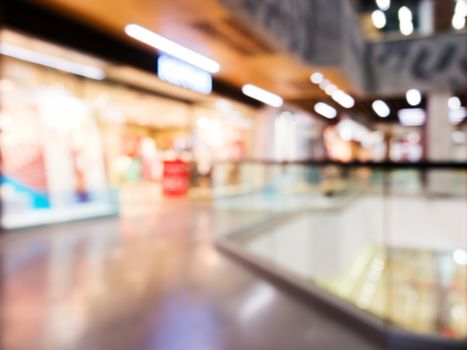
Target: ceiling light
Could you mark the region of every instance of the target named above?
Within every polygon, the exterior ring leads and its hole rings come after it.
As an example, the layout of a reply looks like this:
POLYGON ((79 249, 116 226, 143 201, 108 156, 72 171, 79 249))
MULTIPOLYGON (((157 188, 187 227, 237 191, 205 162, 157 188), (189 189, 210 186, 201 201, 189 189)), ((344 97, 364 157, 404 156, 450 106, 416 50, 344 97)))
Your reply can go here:
POLYGON ((337 116, 337 112, 336 109, 331 106, 327 104, 322 102, 319 102, 315 104, 314 108, 315 112, 321 115, 326 118, 331 119, 335 118, 337 116))
POLYGON ((465 27, 466 23, 466 19, 465 16, 455 13, 452 19, 452 27, 457 30, 461 30, 465 27))
POLYGON ((456 125, 460 124, 467 116, 467 108, 464 108, 460 107, 460 108, 453 110, 451 110, 450 109, 448 118, 450 123, 456 125))
POLYGON ((461 103, 460 99, 456 96, 453 96, 449 98, 447 103, 449 108, 452 110, 455 110, 461 107, 461 103))
POLYGON ((400 22, 400 31, 403 35, 407 36, 413 33, 414 29, 413 23, 411 22, 400 22))
POLYGON ((402 6, 398 11, 398 15, 400 23, 401 22, 412 22, 413 19, 411 10, 406 6, 402 6))
POLYGON ((320 84, 324 79, 324 78, 323 74, 319 72, 314 72, 310 77, 311 82, 315 84, 320 84))
POLYGON ((467 16, 467 1, 463 0, 456 0, 455 10, 454 11, 455 15, 463 16, 463 17, 467 16))
POLYGON ((391 1, 389 0, 376 0, 376 4, 379 8, 380 9, 384 11, 389 9, 391 4, 391 1))
POLYGON ((341 105, 342 107, 347 108, 351 108, 355 105, 355 101, 354 98, 343 91, 339 89, 338 88, 331 96, 333 100, 341 105))
POLYGON ((466 251, 462 249, 456 249, 453 253, 452 258, 453 256, 453 259, 458 265, 465 266, 467 265, 467 251, 466 251))
POLYGON ((246 95, 252 98, 274 107, 280 107, 283 103, 283 99, 279 96, 263 89, 251 84, 247 84, 242 87, 242 92, 246 95))
POLYGON ((327 95, 331 95, 338 90, 337 86, 333 84, 330 84, 326 86, 324 90, 327 95))
POLYGON ((400 30, 403 35, 409 35, 413 33, 414 29, 413 22, 412 23, 413 18, 411 10, 408 7, 404 6, 398 10, 399 24, 399 26, 400 30))
POLYGON ((383 11, 379 10, 374 10, 376 11, 373 11, 371 16, 373 24, 377 29, 381 29, 385 26, 387 22, 386 17, 383 11))
POLYGON ((401 124, 405 126, 421 126, 425 123, 426 119, 426 114, 424 110, 420 108, 410 108, 408 109, 402 109, 398 111, 398 117, 400 121, 401 124))
POLYGON ((187 48, 137 24, 130 24, 125 27, 125 33, 131 37, 172 56, 199 68, 211 73, 217 73, 220 69, 219 63, 209 58, 187 48))
POLYGON ((375 112, 379 117, 384 118, 388 117, 390 114, 390 109, 389 107, 384 101, 380 100, 376 100, 372 103, 372 107, 375 112))
POLYGON ((416 106, 420 104, 422 99, 422 96, 419 90, 415 89, 411 89, 406 92, 406 99, 410 106, 416 106))
POLYGON ((36 64, 78 75, 98 80, 101 80, 105 78, 105 73, 103 69, 82 64, 71 61, 58 57, 49 55, 8 44, 0 44, 0 54, 36 64))
POLYGON ((330 83, 331 85, 331 82, 329 80, 325 79, 324 80, 323 79, 319 85, 320 88, 324 90, 330 83))

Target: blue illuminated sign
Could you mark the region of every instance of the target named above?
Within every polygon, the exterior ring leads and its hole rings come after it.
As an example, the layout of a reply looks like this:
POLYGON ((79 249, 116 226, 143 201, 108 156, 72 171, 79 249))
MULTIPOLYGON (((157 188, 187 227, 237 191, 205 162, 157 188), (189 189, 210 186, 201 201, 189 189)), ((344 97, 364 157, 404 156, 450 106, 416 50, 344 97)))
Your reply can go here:
POLYGON ((162 80, 181 87, 205 94, 211 93, 212 89, 212 79, 211 74, 203 70, 169 56, 165 55, 161 55, 158 59, 158 77, 162 80))

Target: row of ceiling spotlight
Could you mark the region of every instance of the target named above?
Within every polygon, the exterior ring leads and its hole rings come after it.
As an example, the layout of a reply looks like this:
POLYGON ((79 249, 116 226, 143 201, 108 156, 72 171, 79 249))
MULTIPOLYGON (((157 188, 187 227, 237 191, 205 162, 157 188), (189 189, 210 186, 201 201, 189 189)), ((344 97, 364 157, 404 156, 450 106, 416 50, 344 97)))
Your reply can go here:
MULTIPOLYGON (((141 26, 136 24, 130 24, 125 27, 126 34, 146 44, 171 55, 208 72, 213 73, 219 72, 220 68, 220 64, 213 60, 189 49, 141 26)), ((336 102, 345 108, 352 108, 355 104, 353 97, 349 95, 325 78, 323 74, 319 72, 315 72, 310 77, 311 82, 317 85, 336 102)), ((242 87, 242 92, 246 95, 274 107, 279 107, 283 105, 283 99, 279 96, 261 88, 251 84, 247 84, 242 87)), ((337 116, 337 112, 335 108, 323 102, 318 102, 314 107, 315 112, 329 119, 333 119, 337 116)), ((378 100, 373 102, 373 108, 378 115, 383 118, 389 116, 390 110, 384 101, 378 100)), ((420 91, 412 89, 406 92, 407 101, 412 107, 420 104, 422 97, 420 91)), ((390 5, 390 0, 378 0, 377 5, 382 9, 387 9, 390 5)), ((454 109, 457 104, 460 109, 460 100, 456 97, 451 97, 449 108, 454 109)), ((44 63, 37 58, 33 59, 29 58, 30 61, 41 64, 51 66, 51 64, 44 63)), ((5 54, 9 54, 4 46, 0 46, 0 53, 5 54)), ((24 59, 24 57, 15 51, 15 55, 11 54, 12 56, 24 59)), ((93 78, 102 79, 104 75, 97 77, 92 76, 93 78)), ((73 73, 83 75, 85 74, 74 71, 73 73)), ((86 73, 90 70, 86 66, 86 73)), ((459 0, 460 3, 466 0, 459 0)))
MULTIPOLYGON (((391 113, 389 106, 382 100, 378 99, 378 100, 373 101, 372 106, 373 110, 379 117, 384 118, 388 117, 391 113)), ((420 91, 416 89, 411 89, 406 92, 406 98, 407 102, 410 106, 415 107, 421 103, 422 99, 422 95, 420 91)), ((450 110, 456 110, 462 107, 461 100, 456 96, 452 96, 447 100, 447 105, 450 110)))
MULTIPOLYGON (((371 18, 374 25, 377 29, 382 29, 386 26, 387 22, 385 11, 389 9, 391 5, 391 0, 376 0, 377 9, 372 12, 371 18)), ((454 8, 454 12, 451 23, 453 28, 457 30, 461 30, 465 28, 466 24, 467 10, 467 0, 457 0, 454 8)), ((414 29, 412 11, 406 6, 402 6, 398 11, 399 26, 400 32, 404 35, 409 35, 413 33, 414 29)))
MULTIPOLYGON (((372 103, 372 107, 374 111, 379 117, 384 118, 388 117, 389 116, 391 112, 389 107, 384 101, 380 100, 376 100, 372 103)), ((406 92, 406 99, 408 104, 413 107, 417 106, 421 103, 422 99, 422 95, 420 91, 416 89, 411 89, 406 92)))
MULTIPOLYGON (((325 78, 323 74, 319 72, 315 72, 310 77, 310 81, 318 86, 338 104, 345 108, 352 108, 355 104, 354 98, 339 88, 329 80, 325 78)), ((242 87, 242 92, 246 95, 274 107, 280 107, 283 103, 283 99, 279 96, 261 88, 251 84, 247 84, 242 87)), ((335 108, 323 102, 318 102, 314 107, 315 112, 329 119, 333 119, 337 116, 337 112, 335 108)))
MULTIPOLYGON (((219 63, 212 59, 202 55, 148 29, 136 24, 130 24, 125 27, 125 33, 131 37, 170 55, 194 66, 213 74, 218 73, 221 68, 219 63)), ((252 98, 274 107, 280 107, 283 103, 283 99, 279 96, 254 85, 250 84, 247 84, 242 87, 242 92, 246 95, 252 98)))
MULTIPOLYGON (((399 26, 400 32, 404 35, 409 35, 413 33, 414 29, 412 11, 406 6, 402 6, 398 11, 399 26)), ((390 0, 378 0, 377 3, 378 9, 372 12, 371 18, 374 25, 377 29, 382 29, 387 25, 387 20, 385 12, 390 6, 390 0)))
MULTIPOLYGON (((352 108, 355 104, 354 98, 339 88, 329 80, 325 78, 323 74, 319 72, 314 72, 310 77, 310 81, 314 84, 318 85, 320 88, 336 102, 340 105, 345 108, 352 108)), ((315 112, 329 119, 334 119, 337 115, 337 110, 333 107, 323 102, 317 102, 314 107, 315 112)))

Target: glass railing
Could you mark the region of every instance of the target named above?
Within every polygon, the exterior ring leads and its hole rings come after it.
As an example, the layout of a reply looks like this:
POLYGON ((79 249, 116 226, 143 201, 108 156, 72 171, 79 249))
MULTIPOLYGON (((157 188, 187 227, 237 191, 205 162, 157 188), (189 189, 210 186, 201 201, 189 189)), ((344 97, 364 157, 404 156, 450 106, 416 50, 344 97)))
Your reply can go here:
POLYGON ((16 229, 86 219, 95 218, 104 216, 117 215, 120 210, 120 194, 118 189, 113 187, 99 188, 95 188, 84 191, 77 190, 73 191, 66 190, 40 191, 34 189, 11 181, 2 181, 0 184, 1 213, 0 218, 0 230, 16 229))
POLYGON ((459 164, 362 164, 294 163, 286 164, 248 162, 218 165, 214 175, 215 208, 221 233, 220 244, 231 248, 243 257, 316 292, 345 310, 366 317, 382 329, 386 329, 388 325, 399 331, 423 338, 464 343, 467 339, 467 168, 459 164))

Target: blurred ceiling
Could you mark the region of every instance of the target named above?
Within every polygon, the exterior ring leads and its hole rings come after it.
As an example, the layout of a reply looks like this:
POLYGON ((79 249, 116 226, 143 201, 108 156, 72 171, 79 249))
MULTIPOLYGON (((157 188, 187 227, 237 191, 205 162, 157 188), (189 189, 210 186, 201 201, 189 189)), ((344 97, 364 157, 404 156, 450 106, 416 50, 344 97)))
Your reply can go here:
MULTIPOLYGON (((398 11, 403 5, 410 9, 413 15, 413 22, 415 31, 420 28, 421 19, 419 14, 422 3, 428 0, 391 0, 389 9, 384 10, 387 21, 386 25, 382 28, 378 30, 374 26, 371 19, 371 13, 378 9, 377 0, 355 0, 356 10, 361 14, 361 23, 363 31, 367 37, 375 39, 381 38, 384 34, 396 33, 399 37, 399 26, 398 11)), ((456 0, 430 0, 433 5, 433 31, 436 33, 450 32, 454 31, 451 24, 456 2, 456 0)))
MULTIPOLYGON (((149 52, 153 52, 153 49, 130 38, 124 32, 124 27, 130 23, 137 23, 189 48, 219 62, 221 66, 220 72, 216 74, 217 78, 230 84, 239 90, 243 84, 251 83, 280 95, 287 101, 308 111, 313 111, 314 104, 318 101, 325 101, 344 113, 348 113, 366 123, 381 121, 372 110, 371 104, 375 97, 364 98, 356 96, 344 74, 335 67, 311 67, 306 65, 297 58, 292 56, 260 31, 251 31, 252 23, 246 24, 223 7, 220 0, 150 0, 35 0, 34 4, 58 12, 63 16, 72 18, 149 52), (355 107, 349 109, 343 109, 326 95, 322 89, 310 82, 310 75, 316 71, 323 73, 325 77, 340 88, 356 97, 355 107)), ((403 96, 385 99, 392 111, 407 107, 403 96)), ((354 2, 361 13, 372 11, 375 6, 374 0, 355 0, 354 2)), ((396 115, 392 115, 383 121, 397 121, 396 115)), ((418 0, 402 1, 417 6, 418 0)), ((453 0, 435 0, 439 3, 447 3, 453 0)), ((461 97, 465 104, 466 95, 461 97)))
MULTIPOLYGON (((327 97, 319 87, 310 83, 310 76, 317 68, 307 66, 294 57, 290 56, 280 49, 277 44, 251 31, 221 5, 219 0, 205 0, 201 1, 185 0, 117 0, 36 0, 36 3, 60 12, 64 15, 74 17, 87 24, 112 34, 135 45, 141 45, 148 50, 153 50, 124 35, 124 26, 130 23, 137 23, 189 48, 219 62, 222 69, 216 76, 238 88, 247 83, 251 83, 280 95, 286 100, 306 100, 312 98, 327 97)), ((350 92, 349 83, 336 68, 319 67, 320 72, 340 88, 350 92)))

